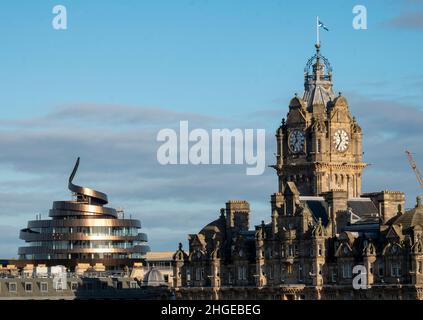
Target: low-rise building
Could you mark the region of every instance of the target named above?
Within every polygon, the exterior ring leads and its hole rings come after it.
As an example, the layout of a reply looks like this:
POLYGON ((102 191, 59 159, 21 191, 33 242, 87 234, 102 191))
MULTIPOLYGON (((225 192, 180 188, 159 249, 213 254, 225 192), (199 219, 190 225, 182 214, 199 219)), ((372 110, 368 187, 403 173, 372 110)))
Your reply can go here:
POLYGON ((161 276, 160 277, 164 283, 171 287, 173 286, 173 258, 174 252, 168 251, 159 252, 155 251, 151 251, 146 254, 146 265, 149 270, 155 270, 159 272, 161 276))
POLYGON ((86 299, 168 299, 172 298, 172 294, 167 285, 163 283, 149 282, 148 278, 149 271, 145 272, 143 265, 136 265, 131 269, 120 272, 115 272, 105 271, 103 267, 99 266, 88 266, 84 265, 78 266, 78 272, 70 272, 63 266, 53 266, 46 269, 45 265, 34 266, 28 265, 20 269, 13 265, 10 265, 0 268, 0 300, 63 300, 86 299))

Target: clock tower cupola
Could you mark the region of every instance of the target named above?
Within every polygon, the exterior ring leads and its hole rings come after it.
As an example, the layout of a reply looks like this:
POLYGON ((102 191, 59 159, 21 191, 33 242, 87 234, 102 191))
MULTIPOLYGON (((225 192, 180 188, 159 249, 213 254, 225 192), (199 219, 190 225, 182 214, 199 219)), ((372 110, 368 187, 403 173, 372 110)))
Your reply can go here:
POLYGON ((332 68, 328 60, 320 52, 320 44, 316 44, 316 54, 308 60, 304 70, 304 92, 301 97, 296 94, 290 102, 287 118, 283 120, 276 133, 277 147, 276 163, 274 167, 277 171, 279 182, 279 192, 283 192, 285 184, 290 181, 295 183, 301 195, 316 196, 331 190, 342 190, 347 192, 349 197, 359 197, 361 193, 361 177, 362 171, 366 164, 362 162, 362 131, 355 118, 351 115, 346 98, 340 92, 337 96, 333 91, 332 74, 332 68))

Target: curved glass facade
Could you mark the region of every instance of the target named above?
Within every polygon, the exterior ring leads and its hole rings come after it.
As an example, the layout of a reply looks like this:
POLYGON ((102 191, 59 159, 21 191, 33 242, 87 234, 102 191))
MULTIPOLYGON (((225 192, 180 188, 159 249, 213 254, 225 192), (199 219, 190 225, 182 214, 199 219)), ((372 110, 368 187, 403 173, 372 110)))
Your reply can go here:
POLYGON ((27 228, 20 230, 20 239, 27 241, 27 246, 18 248, 19 259, 39 261, 62 260, 64 265, 73 265, 78 262, 102 261, 112 261, 116 259, 144 259, 145 254, 150 250, 147 244, 147 234, 139 232, 142 226, 139 220, 125 219, 119 216, 116 209, 104 206, 108 203, 107 195, 92 189, 74 185, 72 181, 79 165, 79 158, 69 179, 69 189, 74 193, 74 199, 67 201, 55 201, 49 213, 50 220, 39 220, 29 221, 27 228))

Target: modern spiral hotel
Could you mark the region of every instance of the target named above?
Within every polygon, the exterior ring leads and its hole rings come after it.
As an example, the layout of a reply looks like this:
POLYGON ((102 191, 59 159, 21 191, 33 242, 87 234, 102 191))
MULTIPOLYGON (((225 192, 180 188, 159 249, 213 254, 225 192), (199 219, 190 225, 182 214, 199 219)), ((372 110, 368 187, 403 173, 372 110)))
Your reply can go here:
POLYGON ((169 299, 171 293, 169 289, 173 281, 171 264, 173 252, 151 252, 147 242, 147 234, 140 232, 141 221, 125 218, 123 211, 107 207, 108 199, 106 194, 92 189, 75 185, 73 181, 79 166, 79 157, 70 176, 68 186, 73 196, 73 200, 65 201, 55 201, 49 213, 51 220, 41 220, 38 215, 36 221, 29 221, 27 228, 20 231, 20 237, 28 245, 18 248, 19 260, 0 260, 0 300, 62 300, 85 299, 169 299))
POLYGON ((24 247, 20 247, 18 253, 21 260, 40 262, 48 264, 61 264, 73 269, 79 263, 103 263, 108 269, 121 268, 131 262, 137 261, 142 262, 149 249, 147 242, 147 234, 139 232, 141 225, 140 220, 124 219, 124 213, 113 208, 105 207, 108 202, 107 195, 95 190, 73 184, 73 180, 79 166, 79 157, 69 179, 69 189, 73 194, 74 199, 69 201, 55 201, 49 213, 51 220, 41 220, 29 221, 27 228, 20 231, 20 239, 25 240, 28 245, 24 247))

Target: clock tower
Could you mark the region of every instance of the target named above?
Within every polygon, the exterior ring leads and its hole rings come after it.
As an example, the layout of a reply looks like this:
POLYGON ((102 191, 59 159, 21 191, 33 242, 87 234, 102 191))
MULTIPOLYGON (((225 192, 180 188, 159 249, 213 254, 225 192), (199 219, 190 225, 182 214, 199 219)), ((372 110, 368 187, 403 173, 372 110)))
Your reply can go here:
POLYGON ((276 163, 274 167, 277 171, 279 182, 279 192, 283 192, 284 187, 288 181, 295 183, 301 195, 316 196, 331 190, 342 190, 347 192, 349 198, 361 196, 361 180, 362 170, 367 166, 362 161, 362 131, 356 120, 350 113, 347 99, 340 94, 336 95, 333 90, 332 77, 332 69, 329 62, 320 52, 320 44, 316 44, 316 54, 308 60, 304 72, 304 92, 302 97, 296 95, 290 102, 288 116, 282 122, 276 133, 277 147, 276 163))

